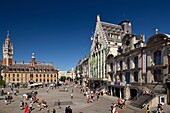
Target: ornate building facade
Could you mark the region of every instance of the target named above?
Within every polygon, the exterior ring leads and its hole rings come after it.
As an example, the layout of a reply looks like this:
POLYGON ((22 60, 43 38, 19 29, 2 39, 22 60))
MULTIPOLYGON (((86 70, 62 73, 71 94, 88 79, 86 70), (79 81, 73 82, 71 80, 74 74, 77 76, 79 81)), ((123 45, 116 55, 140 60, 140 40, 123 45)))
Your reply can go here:
POLYGON ((155 34, 149 38, 146 42, 144 34, 137 36, 136 34, 132 34, 131 21, 124 21, 117 25, 101 21, 99 16, 97 16, 97 19, 95 31, 93 38, 93 41, 91 46, 89 58, 85 60, 80 60, 77 66, 76 70, 82 74, 85 70, 83 67, 85 61, 89 64, 86 65, 89 72, 87 75, 89 83, 89 87, 93 89, 98 89, 98 87, 104 86, 105 90, 109 92, 110 95, 119 97, 120 98, 132 99, 137 97, 140 99, 143 100, 143 103, 137 102, 133 105, 141 104, 138 106, 142 106, 152 100, 155 100, 151 104, 151 106, 155 106, 157 104, 163 99, 165 103, 168 99, 170 104, 170 96, 169 89, 167 95, 166 94, 167 89, 166 82, 169 77, 170 79, 170 35, 162 33, 158 33, 158 29, 156 29, 155 34), (140 96, 145 90, 153 93, 148 97, 138 97, 140 93, 140 96), (160 100, 159 97, 165 98, 160 100), (168 98, 165 97, 168 96, 168 98))
POLYGON ((131 32, 131 22, 129 21, 124 21, 119 24, 113 24, 101 21, 100 18, 99 14, 97 17, 97 19, 95 31, 93 38, 93 40, 90 51, 90 56, 89 61, 90 59, 90 65, 89 80, 91 83, 90 82, 92 88, 96 89, 97 87, 106 86, 108 80, 107 67, 107 59, 113 57, 117 55, 117 53, 118 47, 122 45, 122 37, 126 34, 130 34, 131 32))
POLYGON ((32 55, 30 63, 25 63, 24 61, 20 63, 17 63, 12 60, 13 52, 13 46, 11 42, 9 34, 8 34, 6 38, 5 43, 3 46, 3 63, 4 69, 1 71, 1 75, 4 81, 5 79, 6 83, 26 83, 30 82, 31 83, 35 82, 48 83, 52 83, 50 82, 57 83, 58 81, 58 69, 55 69, 52 64, 53 63, 46 64, 43 62, 36 62, 36 60, 33 52, 32 55))

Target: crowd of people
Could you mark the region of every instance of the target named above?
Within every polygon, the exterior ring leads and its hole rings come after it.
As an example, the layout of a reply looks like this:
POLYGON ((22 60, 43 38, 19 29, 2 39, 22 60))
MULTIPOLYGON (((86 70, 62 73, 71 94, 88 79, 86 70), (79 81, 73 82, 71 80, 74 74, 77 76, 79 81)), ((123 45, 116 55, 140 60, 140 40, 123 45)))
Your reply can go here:
POLYGON ((101 95, 99 91, 94 91, 87 87, 82 87, 80 90, 80 91, 82 94, 83 92, 85 97, 86 95, 87 103, 91 103, 95 101, 96 99, 98 101, 99 99, 99 95, 101 95))
MULTIPOLYGON (((54 108, 51 110, 49 110, 49 108, 47 104, 47 100, 44 99, 40 101, 39 98, 36 97, 36 93, 34 92, 32 92, 31 98, 28 98, 28 95, 25 96, 24 95, 22 100, 20 100, 20 110, 23 110, 24 112, 25 113, 31 113, 35 106, 34 107, 35 103, 39 111, 44 110, 46 110, 48 112, 52 111, 52 113, 56 113, 56 109, 60 109, 61 107, 61 103, 59 99, 58 102, 58 108, 54 108)), ((87 103, 93 103, 94 101, 98 101, 101 95, 102 97, 103 93, 104 92, 97 90, 93 90, 87 87, 77 87, 80 88, 80 93, 81 93, 86 97, 87 103)), ((117 98, 117 102, 113 102, 110 107, 109 111, 112 113, 118 113, 118 108, 123 109, 125 109, 126 108, 125 103, 126 103, 126 99, 117 98)), ((10 91, 8 91, 4 98, 5 102, 6 105, 10 103, 11 103, 12 99, 13 99, 13 95, 16 96, 18 95, 16 94, 20 92, 18 91, 20 90, 11 88, 10 91)), ((163 108, 161 104, 158 104, 156 111, 156 113, 164 113, 164 112, 163 108)), ((73 99, 73 92, 74 94, 73 88, 72 88, 69 93, 68 90, 66 86, 62 87, 70 94, 71 99, 73 99)), ((72 108, 69 106, 68 105, 65 109, 65 113, 72 113, 72 108)), ((50 89, 56 89, 56 87, 48 87, 46 91, 48 94, 50 89)), ((150 113, 150 108, 148 104, 146 108, 146 113, 150 113)), ((148 92, 147 91, 143 92, 143 95, 148 95, 152 92, 148 92)), ((2 87, 2 92, 4 95, 4 90, 2 87)))

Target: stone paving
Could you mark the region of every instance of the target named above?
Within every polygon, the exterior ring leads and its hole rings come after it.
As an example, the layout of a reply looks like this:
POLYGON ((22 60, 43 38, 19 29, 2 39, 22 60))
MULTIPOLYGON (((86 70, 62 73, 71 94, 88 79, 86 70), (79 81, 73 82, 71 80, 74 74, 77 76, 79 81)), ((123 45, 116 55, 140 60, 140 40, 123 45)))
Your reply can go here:
MULTIPOLYGON (((38 93, 37 97, 41 100, 40 101, 43 99, 47 100, 48 109, 51 110, 53 109, 54 108, 56 109, 57 113, 65 113, 65 107, 70 105, 73 110, 73 113, 110 113, 110 111, 109 111, 111 103, 116 102, 117 98, 115 97, 105 95, 100 97, 99 101, 95 101, 92 103, 87 103, 86 97, 81 93, 79 88, 69 87, 68 88, 68 92, 63 91, 59 91, 59 89, 50 89, 48 93, 46 91, 47 88, 43 88, 36 90, 38 93), (59 99, 61 102, 61 109, 58 109, 57 103, 59 99), (72 99, 71 100, 70 95, 73 88, 74 92, 74 98, 72 99)), ((18 96, 14 96, 14 102, 10 103, 12 104, 6 105, 4 104, 4 100, 0 100, 0 113, 24 113, 24 111, 19 109, 19 103, 22 98, 23 100, 22 95, 26 92, 30 92, 33 90, 21 89, 20 88, 20 92, 18 96)), ((119 113, 145 113, 145 110, 136 108, 129 105, 128 106, 129 101, 127 101, 126 109, 118 109, 119 113)), ((47 113, 47 110, 43 110, 39 111, 37 107, 36 102, 33 106, 35 109, 31 112, 34 113, 47 113)), ((60 87, 60 90, 64 89, 62 88, 64 87, 60 87)), ((169 105, 165 108, 168 109, 169 105)), ((170 113, 170 111, 166 110, 169 111, 165 113, 170 113)), ((6 91, 10 89, 5 89, 6 91)), ((29 101, 25 101, 28 103, 29 103, 29 101)), ((1 96, 0 96, 1 99, 3 97, 1 96)), ((51 111, 49 112, 52 113, 51 111)))

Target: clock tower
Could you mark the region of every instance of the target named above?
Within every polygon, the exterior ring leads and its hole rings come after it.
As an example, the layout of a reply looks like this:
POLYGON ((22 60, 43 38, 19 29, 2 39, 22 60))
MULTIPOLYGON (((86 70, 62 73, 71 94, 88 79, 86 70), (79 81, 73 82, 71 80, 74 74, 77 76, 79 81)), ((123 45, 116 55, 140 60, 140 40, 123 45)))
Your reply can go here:
POLYGON ((3 45, 3 65, 7 66, 12 65, 13 49, 13 46, 10 39, 9 31, 7 31, 7 36, 5 40, 5 43, 3 45))

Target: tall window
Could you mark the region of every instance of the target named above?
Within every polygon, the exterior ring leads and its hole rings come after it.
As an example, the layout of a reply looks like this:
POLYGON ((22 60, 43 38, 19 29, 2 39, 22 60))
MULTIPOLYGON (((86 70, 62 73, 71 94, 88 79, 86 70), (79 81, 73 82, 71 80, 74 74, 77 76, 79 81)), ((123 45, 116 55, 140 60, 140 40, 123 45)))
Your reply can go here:
POLYGON ((134 72, 134 81, 137 82, 138 82, 138 72, 136 72, 138 71, 134 72))
POLYGON ((119 78, 120 78, 120 82, 124 82, 123 81, 122 73, 120 73, 119 78))
POLYGON ((113 71, 113 63, 111 63, 110 66, 111 71, 113 71))
POLYGON ((127 59, 127 69, 130 69, 130 61, 131 60, 127 59))
POLYGON ((130 72, 126 72, 126 77, 125 75, 126 80, 126 84, 129 84, 130 82, 130 72))
POLYGON ((134 57, 134 60, 135 68, 138 68, 138 56, 134 57))
POLYGON ((155 65, 159 65, 162 64, 161 53, 161 51, 158 51, 154 52, 154 61, 155 65))
POLYGON ((154 70, 154 81, 157 82, 161 82, 162 80, 161 73, 161 69, 156 69, 158 70, 154 70))
POLYGON ((33 74, 30 74, 30 78, 33 78, 33 74))
POLYGON ((120 61, 120 70, 124 69, 123 68, 122 65, 122 61, 120 61))

